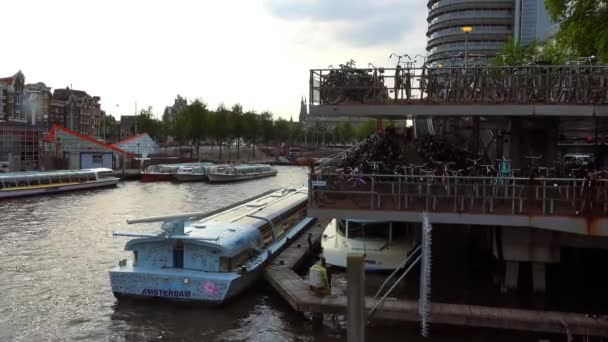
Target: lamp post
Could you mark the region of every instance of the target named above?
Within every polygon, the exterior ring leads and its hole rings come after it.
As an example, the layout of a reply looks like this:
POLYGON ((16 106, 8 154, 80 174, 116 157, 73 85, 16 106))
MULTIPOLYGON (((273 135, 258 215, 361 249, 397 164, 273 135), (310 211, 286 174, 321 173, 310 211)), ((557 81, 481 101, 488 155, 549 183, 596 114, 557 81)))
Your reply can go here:
POLYGON ((464 61, 464 67, 467 68, 467 64, 468 46, 468 34, 473 31, 473 27, 471 26, 465 26, 461 27, 461 29, 465 34, 465 42, 464 61))

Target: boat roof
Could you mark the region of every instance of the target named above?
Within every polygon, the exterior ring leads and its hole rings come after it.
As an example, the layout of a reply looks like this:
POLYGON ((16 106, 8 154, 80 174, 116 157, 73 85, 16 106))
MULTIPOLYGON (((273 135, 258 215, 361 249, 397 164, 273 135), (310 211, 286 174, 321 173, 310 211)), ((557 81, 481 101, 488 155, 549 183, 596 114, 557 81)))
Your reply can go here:
POLYGON ((92 168, 90 169, 84 169, 64 170, 42 171, 26 171, 16 172, 0 173, 0 179, 12 179, 16 178, 37 177, 60 176, 67 175, 76 175, 96 173, 107 172, 113 171, 112 169, 104 168, 92 168))
POLYGON ((184 235, 160 235, 156 237, 131 240, 127 243, 126 250, 130 250, 133 245, 146 241, 159 241, 169 239, 183 239, 218 250, 224 255, 233 255, 238 253, 249 246, 258 249, 261 245, 261 235, 259 228, 297 206, 307 201, 308 195, 307 188, 286 188, 271 193, 267 195, 246 203, 199 220, 188 221, 184 222, 184 235))

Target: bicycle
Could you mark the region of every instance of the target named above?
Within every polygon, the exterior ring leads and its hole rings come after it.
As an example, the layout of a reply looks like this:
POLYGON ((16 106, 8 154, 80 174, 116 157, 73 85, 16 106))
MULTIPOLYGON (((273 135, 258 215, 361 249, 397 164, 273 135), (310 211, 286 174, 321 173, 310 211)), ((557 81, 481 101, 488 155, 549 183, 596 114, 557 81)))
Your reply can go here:
POLYGON ((411 92, 412 86, 411 81, 412 77, 411 70, 416 61, 412 61, 411 57, 407 54, 401 55, 397 55, 396 53, 391 53, 388 58, 397 57, 397 64, 395 68, 394 85, 395 102, 396 102, 403 98, 403 91, 405 91, 405 99, 409 100, 411 97, 411 92), (401 60, 406 58, 410 61, 402 62, 401 60), (405 63, 405 68, 402 67, 402 63, 405 63))

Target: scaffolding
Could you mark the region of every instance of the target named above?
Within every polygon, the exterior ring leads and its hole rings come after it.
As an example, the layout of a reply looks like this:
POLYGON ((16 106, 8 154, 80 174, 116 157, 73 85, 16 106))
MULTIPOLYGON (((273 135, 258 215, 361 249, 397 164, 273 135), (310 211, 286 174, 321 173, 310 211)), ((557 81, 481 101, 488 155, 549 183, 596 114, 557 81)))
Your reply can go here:
POLYGON ((0 125, 0 163, 8 165, 8 169, 0 169, 0 172, 7 171, 19 171, 39 169, 40 165, 39 161, 40 151, 40 141, 44 133, 48 128, 45 126, 33 126, 23 123, 12 123, 2 122, 0 125))

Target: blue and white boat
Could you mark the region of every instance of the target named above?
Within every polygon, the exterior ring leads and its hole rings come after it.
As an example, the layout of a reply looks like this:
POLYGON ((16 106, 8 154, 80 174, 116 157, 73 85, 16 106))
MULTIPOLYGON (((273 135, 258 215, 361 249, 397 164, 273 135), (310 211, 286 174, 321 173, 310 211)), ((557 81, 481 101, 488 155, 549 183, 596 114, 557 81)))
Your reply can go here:
POLYGON ((110 273, 112 291, 117 298, 127 297, 159 298, 186 301, 199 301, 220 304, 234 297, 252 285, 262 274, 263 267, 289 240, 307 228, 312 219, 304 218, 308 195, 306 188, 288 188, 273 192, 248 202, 206 217, 201 213, 189 213, 132 220, 127 223, 163 222, 160 234, 128 233, 114 233, 114 236, 136 237, 126 243, 125 250, 133 253, 132 260, 123 259, 110 273))

